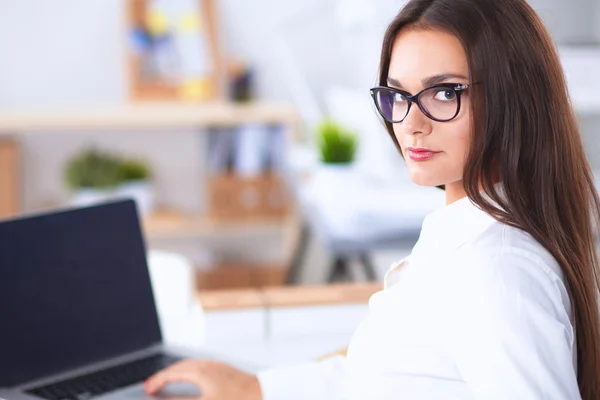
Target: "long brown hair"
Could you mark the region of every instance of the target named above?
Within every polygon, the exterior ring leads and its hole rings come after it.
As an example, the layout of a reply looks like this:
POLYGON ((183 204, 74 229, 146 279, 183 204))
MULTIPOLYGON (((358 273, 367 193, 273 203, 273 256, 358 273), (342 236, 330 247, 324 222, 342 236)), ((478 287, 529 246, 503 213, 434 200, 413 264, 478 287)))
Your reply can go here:
MULTIPOLYGON (((466 53, 472 82, 477 82, 470 89, 473 135, 463 177, 466 194, 476 205, 499 221, 526 231, 552 254, 562 269, 571 300, 577 341, 577 368, 579 389, 584 400, 600 400, 600 333, 598 263, 594 242, 594 232, 600 221, 600 202, 585 154, 556 49, 547 31, 533 9, 523 0, 411 0, 397 15, 385 33, 380 64, 379 85, 386 86, 394 39, 403 28, 438 29, 455 35, 461 42, 466 53), (481 189, 503 209, 497 208, 480 195, 481 189), (496 192, 495 181, 500 181, 502 195, 496 192)), ((400 146, 395 137, 392 124, 386 122, 386 128, 399 151, 400 146)))

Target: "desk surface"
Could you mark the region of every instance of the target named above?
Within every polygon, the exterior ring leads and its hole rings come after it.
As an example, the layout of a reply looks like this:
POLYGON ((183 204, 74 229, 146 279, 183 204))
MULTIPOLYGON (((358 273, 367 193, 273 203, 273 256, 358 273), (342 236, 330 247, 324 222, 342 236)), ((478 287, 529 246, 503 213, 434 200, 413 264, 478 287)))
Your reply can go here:
POLYGON ((372 294, 382 289, 382 285, 378 283, 352 283, 350 284, 338 284, 315 286, 287 286, 232 290, 225 290, 203 291, 198 293, 197 297, 205 311, 214 311, 255 308, 267 308, 311 306, 343 304, 356 304, 367 303, 372 294))

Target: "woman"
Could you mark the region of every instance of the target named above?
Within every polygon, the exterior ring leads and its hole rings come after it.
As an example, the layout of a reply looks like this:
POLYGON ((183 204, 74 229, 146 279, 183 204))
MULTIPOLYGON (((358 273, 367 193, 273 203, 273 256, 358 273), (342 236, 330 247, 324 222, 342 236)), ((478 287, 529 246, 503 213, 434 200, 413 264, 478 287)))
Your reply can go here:
POLYGON ((371 297, 369 314, 355 333, 346 357, 334 357, 322 362, 261 372, 257 377, 218 363, 187 361, 158 374, 146 383, 151 394, 168 382, 184 380, 200 385, 209 399, 507 399, 600 399, 600 332, 599 328, 597 260, 594 244, 594 230, 600 205, 584 152, 556 50, 538 17, 523 0, 411 0, 391 23, 384 37, 378 86, 370 91, 394 143, 407 162, 412 180, 419 185, 444 186, 448 205, 427 217, 417 244, 408 259, 393 267, 386 277, 386 288, 371 297))

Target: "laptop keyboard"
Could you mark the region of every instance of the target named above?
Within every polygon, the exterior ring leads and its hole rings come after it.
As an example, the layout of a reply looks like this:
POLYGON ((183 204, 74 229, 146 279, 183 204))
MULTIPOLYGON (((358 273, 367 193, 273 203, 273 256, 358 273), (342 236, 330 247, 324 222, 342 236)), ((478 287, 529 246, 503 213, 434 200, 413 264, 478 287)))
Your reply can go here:
POLYGON ((27 393, 49 400, 83 400, 97 396, 135 384, 140 383, 157 372, 174 363, 180 359, 162 354, 157 354, 149 357, 88 374, 29 390, 27 393))

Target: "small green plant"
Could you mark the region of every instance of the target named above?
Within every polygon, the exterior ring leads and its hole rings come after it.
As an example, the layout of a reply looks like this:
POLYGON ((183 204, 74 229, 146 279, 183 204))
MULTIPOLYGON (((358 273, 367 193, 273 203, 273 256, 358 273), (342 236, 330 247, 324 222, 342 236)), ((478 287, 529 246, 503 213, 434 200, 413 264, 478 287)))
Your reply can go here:
POLYGON ((146 162, 142 160, 138 159, 124 159, 120 166, 121 172, 121 177, 123 181, 137 181, 146 180, 150 179, 151 175, 150 169, 146 162))
POLYGON ((120 160, 117 156, 94 148, 91 148, 76 156, 69 161, 67 165, 65 178, 69 187, 73 189, 91 188, 102 189, 109 189, 118 186, 121 182, 120 160))
POLYGON ((151 176, 150 169, 146 163, 137 159, 125 159, 115 154, 106 151, 102 151, 95 148, 90 148, 72 158, 67 164, 65 172, 65 179, 67 184, 71 189, 76 190, 86 188, 91 188, 105 190, 113 189, 128 181, 148 180, 151 176))
POLYGON ((317 129, 317 140, 322 162, 328 164, 344 164, 351 163, 354 159, 358 143, 358 137, 356 132, 348 130, 338 123, 330 119, 327 119, 320 123, 317 129))

